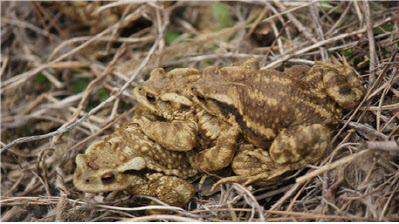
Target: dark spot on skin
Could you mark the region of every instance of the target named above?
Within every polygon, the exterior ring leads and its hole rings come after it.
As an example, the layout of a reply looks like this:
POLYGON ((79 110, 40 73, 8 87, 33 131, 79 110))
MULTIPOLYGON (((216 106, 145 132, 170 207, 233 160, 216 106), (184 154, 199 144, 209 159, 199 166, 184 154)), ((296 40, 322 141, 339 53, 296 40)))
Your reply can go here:
POLYGON ((190 107, 184 104, 181 104, 181 108, 184 109, 186 109, 190 107))
POLYGON ((146 174, 151 174, 158 173, 157 171, 146 168, 145 168, 141 170, 128 170, 122 173, 125 174, 126 174, 138 176, 144 179, 146 178, 146 174))
POLYGON ((339 94, 342 95, 347 95, 350 91, 351 90, 347 87, 341 87, 339 91, 339 94))
POLYGON ((89 162, 88 161, 86 165, 91 168, 95 170, 98 170, 100 168, 99 165, 92 161, 89 162))
POLYGON ((242 129, 246 129, 247 127, 244 121, 243 122, 243 118, 236 108, 232 106, 222 102, 216 101, 215 101, 219 107, 224 116, 226 116, 227 117, 229 113, 233 114, 235 117, 236 122, 239 124, 242 129))

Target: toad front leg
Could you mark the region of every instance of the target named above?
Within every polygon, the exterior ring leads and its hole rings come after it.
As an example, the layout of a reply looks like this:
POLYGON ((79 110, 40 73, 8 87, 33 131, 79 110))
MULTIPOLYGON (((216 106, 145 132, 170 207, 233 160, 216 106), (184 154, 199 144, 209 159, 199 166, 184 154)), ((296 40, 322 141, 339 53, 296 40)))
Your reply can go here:
MULTIPOLYGON (((165 176, 161 174, 153 174, 151 175, 147 175, 147 180, 145 183, 136 185, 128 189, 130 193, 144 195, 154 197, 172 206, 182 207, 188 203, 195 194, 195 190, 194 186, 186 181, 174 176, 165 176)), ((168 213, 167 211, 157 210, 149 210, 148 213, 168 213)), ((156 205, 158 204, 152 201, 150 205, 156 205)))
POLYGON ((159 121, 151 121, 142 117, 143 118, 137 119, 134 122, 139 124, 141 127, 143 132, 151 139, 165 148, 169 150, 176 151, 188 151, 194 148, 196 144, 196 137, 198 132, 198 128, 196 123, 189 121, 171 121, 167 122, 159 121))
POLYGON ((198 128, 197 124, 190 121, 172 121, 168 122, 150 121, 146 119, 137 120, 134 122, 139 123, 144 133, 150 138, 167 149, 175 151, 186 151, 191 165, 195 169, 207 172, 215 171, 223 168, 229 165, 234 155, 236 148, 240 132, 240 126, 234 121, 234 117, 230 117, 228 121, 221 122, 220 132, 213 147, 197 152, 196 150, 192 150, 196 145, 198 136, 198 128))

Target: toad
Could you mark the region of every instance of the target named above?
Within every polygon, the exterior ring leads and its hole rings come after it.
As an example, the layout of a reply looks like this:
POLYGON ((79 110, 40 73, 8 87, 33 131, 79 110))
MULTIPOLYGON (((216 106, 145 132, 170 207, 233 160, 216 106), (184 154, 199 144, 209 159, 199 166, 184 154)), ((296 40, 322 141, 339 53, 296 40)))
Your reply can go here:
MULTIPOLYGON (((142 132, 138 124, 131 121, 124 124, 109 136, 103 140, 93 144, 86 150, 85 154, 79 154, 76 158, 76 168, 73 181, 76 188, 81 191, 85 192, 96 193, 126 190, 130 193, 150 196, 155 197, 168 204, 181 207, 185 205, 194 195, 195 189, 192 184, 184 180, 197 174, 197 170, 193 169, 190 165, 184 153, 167 150, 151 140, 142 132)), ((140 119, 136 117, 132 120, 140 119)), ((151 204, 157 204, 152 201, 151 204)))
MULTIPOLYGON (((264 184, 288 171, 302 168, 307 164, 319 161, 326 151, 331 135, 337 128, 341 119, 343 109, 351 109, 358 105, 364 94, 364 88, 356 75, 344 58, 343 65, 339 65, 327 62, 316 62, 315 66, 311 68, 304 66, 295 66, 283 72, 272 70, 260 70, 258 61, 254 58, 234 63, 230 66, 219 68, 213 66, 207 67, 200 75, 196 70, 188 69, 188 73, 184 74, 184 70, 178 69, 181 79, 172 78, 176 70, 167 73, 161 70, 157 70, 157 76, 152 75, 152 83, 145 83, 135 89, 135 95, 139 102, 153 108, 153 112, 165 117, 165 110, 169 114, 180 114, 188 108, 194 108, 194 119, 189 119, 194 129, 186 128, 194 133, 198 133, 198 123, 203 115, 210 117, 218 124, 212 126, 219 130, 215 135, 217 143, 221 136, 224 141, 219 141, 219 147, 215 150, 202 149, 197 153, 189 147, 183 151, 189 152, 191 165, 196 169, 208 172, 227 166, 231 163, 233 170, 238 175, 222 179, 219 183, 234 182, 249 184, 254 182, 264 184), (220 131, 221 126, 230 127, 240 127, 237 131, 220 131), (213 166, 215 160, 224 161, 215 168, 213 166), (192 76, 194 72, 197 77, 193 79, 187 78, 192 76), (182 80, 180 84, 176 85, 177 80, 182 80), (161 104, 169 106, 161 108, 161 104), (216 151, 223 150, 223 154, 216 151), (237 136, 239 131, 242 137, 237 136), (243 145, 238 143, 244 141, 243 145)), ((150 130, 145 133, 157 142, 165 137, 160 131, 150 130)), ((175 130, 174 122, 162 122, 164 130, 175 130)), ((179 119, 181 125, 188 127, 184 119, 179 119)), ((147 126, 154 125, 148 121, 147 126)), ((168 118, 173 121, 173 115, 168 118)), ((196 144, 191 141, 191 147, 196 144)), ((161 121, 155 121, 156 125, 161 121)))

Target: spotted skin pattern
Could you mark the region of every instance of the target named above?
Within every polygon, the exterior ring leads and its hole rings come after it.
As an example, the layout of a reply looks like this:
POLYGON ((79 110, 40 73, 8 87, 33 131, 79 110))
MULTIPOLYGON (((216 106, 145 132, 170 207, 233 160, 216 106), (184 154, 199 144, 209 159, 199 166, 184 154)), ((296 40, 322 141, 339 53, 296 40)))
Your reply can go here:
POLYGON ((186 179, 195 175, 199 172, 211 172, 219 170, 230 165, 236 175, 221 179, 214 187, 221 183, 234 182, 245 184, 267 185, 276 183, 285 172, 302 168, 307 164, 319 161, 326 151, 331 135, 337 128, 342 116, 342 109, 351 109, 358 105, 364 94, 364 89, 356 75, 344 59, 342 66, 326 62, 318 62, 311 68, 307 66, 294 66, 283 72, 272 70, 260 70, 258 62, 254 57, 222 68, 211 66, 206 68, 202 73, 193 68, 180 68, 167 72, 159 68, 152 71, 150 79, 137 86, 134 90, 134 94, 139 104, 135 117, 102 141, 93 144, 87 149, 85 154, 78 155, 76 159, 77 168, 74 177, 74 183, 77 189, 87 192, 101 192, 121 190, 127 190, 134 194, 142 194, 156 197, 171 205, 184 206, 192 197, 196 189, 186 179))

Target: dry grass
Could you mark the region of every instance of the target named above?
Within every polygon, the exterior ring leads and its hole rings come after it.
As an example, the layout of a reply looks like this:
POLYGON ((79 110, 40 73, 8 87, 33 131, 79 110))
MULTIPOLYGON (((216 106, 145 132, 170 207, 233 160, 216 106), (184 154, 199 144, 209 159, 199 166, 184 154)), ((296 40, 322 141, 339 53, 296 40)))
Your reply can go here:
MULTIPOLYGON (((59 6, 41 2, 2 2, 1 7, 1 192, 1 221, 203 221, 399 221, 399 140, 397 136, 399 132, 399 57, 397 53, 399 44, 399 4, 395 2, 322 2, 304 4, 285 2, 249 2, 240 1, 226 3, 231 18, 213 18, 212 12, 213 3, 181 2, 170 5, 155 3, 129 4, 125 2, 105 4, 91 15, 100 15, 100 19, 90 24, 74 20, 59 11, 59 6), (136 84, 146 79, 149 71, 156 67, 174 68, 178 66, 203 68, 209 65, 223 66, 250 56, 258 57, 264 68, 282 69, 293 64, 313 64, 315 60, 335 60, 343 55, 347 57, 367 88, 367 95, 355 110, 347 111, 342 123, 342 127, 331 142, 329 152, 317 166, 310 166, 298 172, 276 188, 245 188, 238 184, 223 185, 222 191, 209 195, 202 189, 185 209, 169 208, 178 212, 174 215, 145 216, 143 210, 148 208, 139 196, 122 196, 114 198, 96 196, 95 200, 107 203, 97 203, 84 197, 72 185, 73 161, 77 153, 83 153, 87 146, 101 136, 109 134, 114 128, 131 117, 136 103, 131 91, 136 84), (108 8, 118 8, 117 12, 109 13, 108 8)), ((206 180, 203 187, 210 187, 206 180)))

